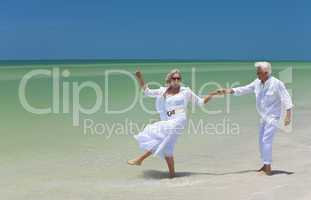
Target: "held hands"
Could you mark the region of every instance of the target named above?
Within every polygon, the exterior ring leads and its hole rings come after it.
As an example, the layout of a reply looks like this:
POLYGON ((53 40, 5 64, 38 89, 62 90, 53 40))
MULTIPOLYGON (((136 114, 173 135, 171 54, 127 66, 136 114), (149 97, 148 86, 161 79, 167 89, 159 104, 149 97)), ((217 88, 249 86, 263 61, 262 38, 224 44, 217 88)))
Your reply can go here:
POLYGON ((204 98, 204 102, 205 104, 211 99, 212 99, 213 96, 219 96, 227 94, 231 94, 232 93, 232 89, 220 89, 216 90, 212 92, 208 93, 208 95, 204 98))
POLYGON ((223 88, 218 90, 217 90, 220 95, 231 94, 233 93, 233 90, 230 88, 223 88))
POLYGON ((232 89, 222 88, 221 89, 217 89, 217 90, 210 93, 208 94, 214 96, 220 95, 219 96, 221 95, 230 94, 232 93, 232 89))

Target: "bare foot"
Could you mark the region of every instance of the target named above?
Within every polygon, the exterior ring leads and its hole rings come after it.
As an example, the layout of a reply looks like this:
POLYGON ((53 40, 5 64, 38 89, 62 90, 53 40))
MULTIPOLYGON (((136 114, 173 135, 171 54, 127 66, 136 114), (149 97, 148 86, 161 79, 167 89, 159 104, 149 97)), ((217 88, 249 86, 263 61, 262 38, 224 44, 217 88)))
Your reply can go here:
POLYGON ((267 174, 263 171, 258 171, 257 174, 261 176, 263 176, 267 174))
POLYGON ((175 177, 175 173, 169 173, 169 178, 174 178, 175 177))
POLYGON ((273 175, 272 172, 269 172, 262 171, 258 172, 258 175, 265 176, 272 176, 273 175))
POLYGON ((270 170, 264 170, 263 173, 264 171, 265 175, 271 176, 272 175, 272 171, 270 170))
POLYGON ((267 175, 272 175, 271 165, 265 165, 264 171, 266 174, 267 175))
POLYGON ((271 165, 264 165, 259 171, 258 169, 259 175, 266 175, 271 176, 272 174, 271 165))
POLYGON ((260 172, 264 170, 265 166, 264 165, 258 170, 256 171, 259 172, 260 172))
POLYGON ((169 176, 169 178, 174 178, 175 176, 175 172, 176 171, 172 170, 168 172, 169 176))
POLYGON ((131 165, 135 165, 140 166, 142 163, 142 161, 135 159, 127 161, 127 164, 131 165))

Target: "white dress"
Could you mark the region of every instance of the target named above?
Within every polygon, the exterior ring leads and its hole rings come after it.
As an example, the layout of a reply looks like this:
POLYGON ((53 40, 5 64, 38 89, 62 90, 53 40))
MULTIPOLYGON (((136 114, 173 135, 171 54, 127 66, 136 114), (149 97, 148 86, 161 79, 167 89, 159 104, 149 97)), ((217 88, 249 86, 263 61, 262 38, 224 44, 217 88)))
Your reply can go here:
POLYGON ((189 87, 181 87, 180 92, 174 95, 170 96, 163 97, 163 93, 166 91, 167 87, 161 87, 158 89, 152 89, 146 88, 144 92, 145 95, 151 97, 156 97, 156 109, 160 116, 160 121, 147 125, 142 132, 141 132, 133 137, 138 141, 140 148, 146 151, 151 151, 154 156, 159 156, 161 159, 165 156, 173 156, 174 146, 178 137, 183 131, 187 124, 186 110, 188 102, 190 101, 200 106, 204 105, 204 99, 194 94, 189 87), (167 114, 168 111, 172 111, 175 110, 175 114, 167 114))

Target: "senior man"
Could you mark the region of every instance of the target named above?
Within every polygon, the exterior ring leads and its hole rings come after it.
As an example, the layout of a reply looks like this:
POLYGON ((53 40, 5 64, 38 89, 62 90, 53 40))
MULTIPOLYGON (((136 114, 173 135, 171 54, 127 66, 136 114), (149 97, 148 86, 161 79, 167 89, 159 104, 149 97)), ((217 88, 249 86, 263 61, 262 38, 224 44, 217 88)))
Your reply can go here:
POLYGON ((261 118, 260 120, 259 133, 259 139, 260 153, 263 165, 258 171, 267 175, 271 175, 272 149, 272 144, 274 135, 278 128, 278 123, 281 117, 281 113, 282 105, 284 105, 286 112, 284 122, 285 126, 289 125, 291 121, 291 112, 293 106, 291 98, 288 92, 285 87, 284 83, 271 75, 271 64, 268 62, 256 62, 255 67, 257 70, 257 79, 245 86, 233 88, 222 89, 218 90, 219 93, 226 94, 232 94, 238 96, 247 94, 254 93, 256 97, 256 108, 261 118))

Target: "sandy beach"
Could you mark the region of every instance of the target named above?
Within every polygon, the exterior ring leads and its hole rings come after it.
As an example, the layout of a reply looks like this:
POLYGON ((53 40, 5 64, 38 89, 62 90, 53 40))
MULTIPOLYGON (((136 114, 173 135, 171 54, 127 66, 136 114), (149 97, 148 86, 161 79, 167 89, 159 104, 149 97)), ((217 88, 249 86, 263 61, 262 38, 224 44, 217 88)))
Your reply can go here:
MULTIPOLYGON (((241 85, 249 82, 256 77, 253 62, 202 62, 190 63, 182 62, 170 63, 134 63, 48 64, 1 66, 1 83, 0 88, 2 95, 1 111, 0 172, 0 199, 21 200, 60 200, 64 199, 81 200, 90 199, 94 200, 141 199, 207 199, 220 200, 227 199, 250 200, 309 200, 311 196, 311 161, 310 157, 311 149, 310 123, 311 111, 311 94, 309 90, 311 70, 309 62, 272 62, 274 76, 279 77, 281 71, 291 69, 291 81, 285 85, 291 90, 295 107, 291 130, 285 129, 278 132, 274 140, 273 151, 273 176, 261 176, 255 171, 261 167, 258 145, 258 126, 259 118, 256 112, 254 96, 230 97, 230 109, 226 105, 226 98, 213 99, 207 107, 210 111, 220 109, 219 114, 207 114, 199 109, 189 113, 189 117, 196 126, 203 120, 203 124, 218 125, 214 130, 210 125, 207 129, 188 129, 179 139, 175 151, 177 178, 168 179, 165 161, 152 157, 139 167, 126 165, 127 160, 141 153, 133 137, 137 130, 131 132, 111 126, 116 121, 122 126, 127 118, 142 127, 151 119, 158 120, 157 114, 146 113, 138 103, 129 111, 119 114, 108 114, 104 104, 97 113, 89 115, 81 113, 79 126, 73 126, 72 101, 67 113, 63 111, 63 101, 59 112, 42 115, 33 114, 23 108, 18 97, 18 90, 22 77, 32 69, 51 69, 51 66, 60 68, 60 73, 67 69, 71 76, 61 79, 62 83, 67 81, 72 90, 72 82, 95 81, 101 88, 105 96, 106 76, 107 69, 119 69, 133 73, 139 64, 147 81, 157 81, 163 83, 164 76, 169 69, 179 67, 184 74, 184 83, 189 86, 195 81, 196 86, 195 93, 207 81, 214 81, 223 86, 238 81, 241 85), (95 124, 99 124, 95 133, 83 126, 87 118, 95 124), (237 133, 229 132, 235 123, 240 127, 237 133)), ((133 101, 134 88, 130 77, 123 78, 117 75, 108 81, 113 89, 109 95, 110 109, 124 108, 133 101)), ((52 82, 46 77, 40 77, 28 82, 27 97, 31 104, 41 108, 52 105, 52 82)), ((94 91, 86 90, 81 93, 80 103, 86 107, 94 104, 94 91)), ((154 110, 154 99, 144 99, 146 107, 154 110)), ((203 93, 215 88, 215 84, 204 89, 203 93)), ((61 101, 64 95, 60 93, 61 101)))

